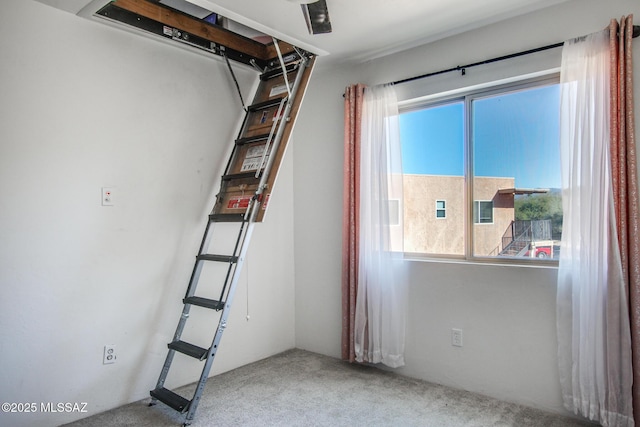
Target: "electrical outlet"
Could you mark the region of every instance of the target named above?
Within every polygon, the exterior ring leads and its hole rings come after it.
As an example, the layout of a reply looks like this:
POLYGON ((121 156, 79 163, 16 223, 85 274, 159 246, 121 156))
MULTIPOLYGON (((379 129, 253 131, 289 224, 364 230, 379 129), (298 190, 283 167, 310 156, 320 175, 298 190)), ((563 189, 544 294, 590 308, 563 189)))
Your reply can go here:
POLYGON ((452 343, 453 346, 462 347, 463 345, 463 334, 462 336, 463 331, 460 329, 453 328, 452 331, 451 337, 452 343))
POLYGON ((102 206, 113 206, 114 204, 114 200, 113 198, 114 194, 113 187, 102 187, 102 206))
POLYGON ((114 345, 105 345, 104 347, 103 360, 103 364, 112 364, 116 362, 117 357, 116 350, 116 346, 114 345))

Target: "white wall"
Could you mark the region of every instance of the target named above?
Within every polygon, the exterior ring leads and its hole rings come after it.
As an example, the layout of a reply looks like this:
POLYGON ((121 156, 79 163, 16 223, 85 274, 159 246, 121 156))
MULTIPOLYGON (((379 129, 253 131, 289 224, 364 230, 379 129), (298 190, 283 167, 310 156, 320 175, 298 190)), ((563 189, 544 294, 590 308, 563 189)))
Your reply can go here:
MULTIPOLYGON (((0 425, 53 426, 146 397, 156 379, 181 307, 180 303, 230 140, 235 136, 239 107, 224 63, 88 21, 32 1, 5 0, 0 8, 0 238, 0 402, 88 402, 89 414, 0 414, 0 425), (119 359, 115 365, 102 365, 102 345, 117 344, 119 359), (115 186, 115 207, 100 207, 101 186, 115 186)), ((376 84, 555 42, 604 28, 610 18, 633 12, 640 17, 640 4, 631 0, 579 0, 366 64, 316 70, 294 133, 295 150, 287 155, 266 223, 258 226, 214 372, 222 372, 295 346, 339 357, 341 316, 342 92, 346 85, 357 82, 376 84)), ((406 366, 401 373, 541 408, 561 411, 555 361, 555 269, 412 262, 406 366), (464 348, 450 347, 450 328, 464 329, 464 348)), ((410 93, 425 94, 486 79, 487 73, 497 78, 536 67, 524 63, 523 68, 508 66, 468 72, 465 80, 456 75, 411 87, 410 93)), ((194 381, 193 370, 185 366, 171 382, 178 384, 194 381)), ((254 83, 253 72, 237 71, 244 86, 254 83)))
MULTIPOLYGON (((373 85, 470 63, 554 43, 599 30, 607 26, 610 19, 633 13, 640 17, 640 4, 634 0, 577 0, 408 51, 358 65, 332 69, 320 66, 311 85, 296 133, 296 152, 294 169, 296 274, 296 346, 336 357, 340 357, 341 317, 341 242, 343 106, 342 94, 346 85, 358 82, 373 85)), ((406 366, 399 373, 555 412, 563 412, 556 369, 555 315, 556 269, 412 261, 406 354, 406 366), (464 348, 451 347, 450 328, 461 328, 464 332, 464 348)), ((456 73, 398 87, 401 98, 429 94, 559 66, 560 49, 491 66, 469 69, 465 78, 456 73)), ((636 42, 634 49, 636 69, 640 69, 640 43, 636 42)))
MULTIPOLYGON (((225 63, 83 19, 33 1, 4 0, 0 8, 0 291, 0 402, 87 402, 87 414, 0 414, 0 425, 25 426, 57 425, 146 397, 155 384, 182 306, 181 302, 222 169, 242 114, 225 63), (115 207, 101 207, 100 190, 102 186, 115 186, 115 207), (118 360, 114 365, 102 365, 103 345, 117 344, 118 360)), ((294 334, 292 158, 286 156, 278 188, 270 203, 269 222, 257 226, 231 317, 214 369, 216 374, 294 347, 294 334), (251 321, 245 321, 248 306, 251 321)), ((202 365, 195 361, 193 370, 184 365, 170 381, 173 385, 193 382, 202 365)), ((255 72, 236 67, 242 87, 251 87, 257 81, 255 72)), ((211 322, 192 333, 208 342, 216 324, 211 322)))

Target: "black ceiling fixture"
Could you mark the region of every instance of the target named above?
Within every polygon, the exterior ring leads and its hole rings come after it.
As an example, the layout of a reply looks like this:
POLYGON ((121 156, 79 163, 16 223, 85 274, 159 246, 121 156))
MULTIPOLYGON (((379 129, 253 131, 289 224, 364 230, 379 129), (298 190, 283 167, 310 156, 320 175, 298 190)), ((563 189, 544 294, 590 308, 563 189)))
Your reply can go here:
POLYGON ((314 2, 301 5, 304 17, 310 34, 318 34, 331 33, 332 29, 328 10, 326 0, 318 0, 314 2))

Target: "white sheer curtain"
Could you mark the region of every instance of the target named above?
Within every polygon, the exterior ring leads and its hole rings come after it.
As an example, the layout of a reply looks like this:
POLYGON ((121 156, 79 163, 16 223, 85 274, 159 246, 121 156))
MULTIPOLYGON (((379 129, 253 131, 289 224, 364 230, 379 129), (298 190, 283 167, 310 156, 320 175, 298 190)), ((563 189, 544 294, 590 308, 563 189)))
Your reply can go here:
POLYGON ((633 426, 631 393, 632 375, 630 336, 628 309, 616 232, 613 205, 609 148, 610 124, 610 74, 609 29, 582 38, 566 42, 563 51, 561 74, 561 153, 563 204, 563 229, 558 277, 557 310, 558 353, 561 388, 565 407, 605 426, 633 426))
POLYGON ((362 132, 360 154, 360 251, 358 271, 359 278, 356 306, 354 334, 356 360, 360 362, 381 363, 391 367, 398 367, 404 364, 406 293, 406 273, 401 249, 394 245, 402 240, 402 174, 397 101, 393 86, 385 85, 365 89, 362 118, 362 132))

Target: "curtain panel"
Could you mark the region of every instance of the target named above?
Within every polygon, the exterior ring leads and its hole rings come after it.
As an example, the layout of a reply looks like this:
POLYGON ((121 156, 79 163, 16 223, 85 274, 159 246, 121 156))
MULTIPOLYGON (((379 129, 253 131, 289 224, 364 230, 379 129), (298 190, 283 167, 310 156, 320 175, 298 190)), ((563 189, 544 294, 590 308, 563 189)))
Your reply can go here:
POLYGON ((358 281, 359 201, 360 187, 360 149, 362 110, 364 91, 365 86, 360 84, 347 87, 345 91, 344 114, 345 119, 344 132, 343 199, 343 211, 342 282, 342 345, 341 356, 343 360, 355 362, 354 333, 357 285, 358 281))
POLYGON ((634 116, 632 38, 633 30, 633 15, 621 18, 620 23, 612 18, 609 29, 610 68, 611 84, 611 118, 610 141, 613 199, 623 276, 625 280, 630 307, 630 314, 633 366, 633 394, 634 420, 640 420, 640 221, 634 116))
POLYGON ((391 367, 404 366, 405 319, 406 305, 406 279, 404 257, 402 250, 402 216, 403 182, 397 101, 393 87, 386 85, 364 88, 361 84, 346 88, 345 97, 345 135, 343 235, 343 272, 342 283, 343 313, 342 358, 354 362, 381 363, 391 367), (391 209, 392 203, 398 209, 391 209))
POLYGON ((394 368, 404 365, 405 316, 406 308, 406 280, 404 254, 395 242, 394 235, 402 242, 403 192, 403 182, 398 109, 396 95, 392 85, 383 85, 367 88, 364 92, 360 154, 360 184, 358 278, 354 332, 356 362, 381 363, 394 368), (398 204, 398 216, 392 220, 391 208, 392 201, 398 204))
POLYGON ((616 161, 611 150, 619 151, 613 138, 619 117, 616 95, 617 67, 612 65, 618 56, 616 29, 613 25, 604 31, 565 42, 563 50, 561 73, 561 158, 563 205, 563 230, 558 277, 557 308, 558 357, 561 388, 565 407, 605 426, 633 427, 631 337, 628 300, 628 281, 624 273, 618 226, 619 219, 614 202, 615 187, 623 184, 615 177, 616 161))

